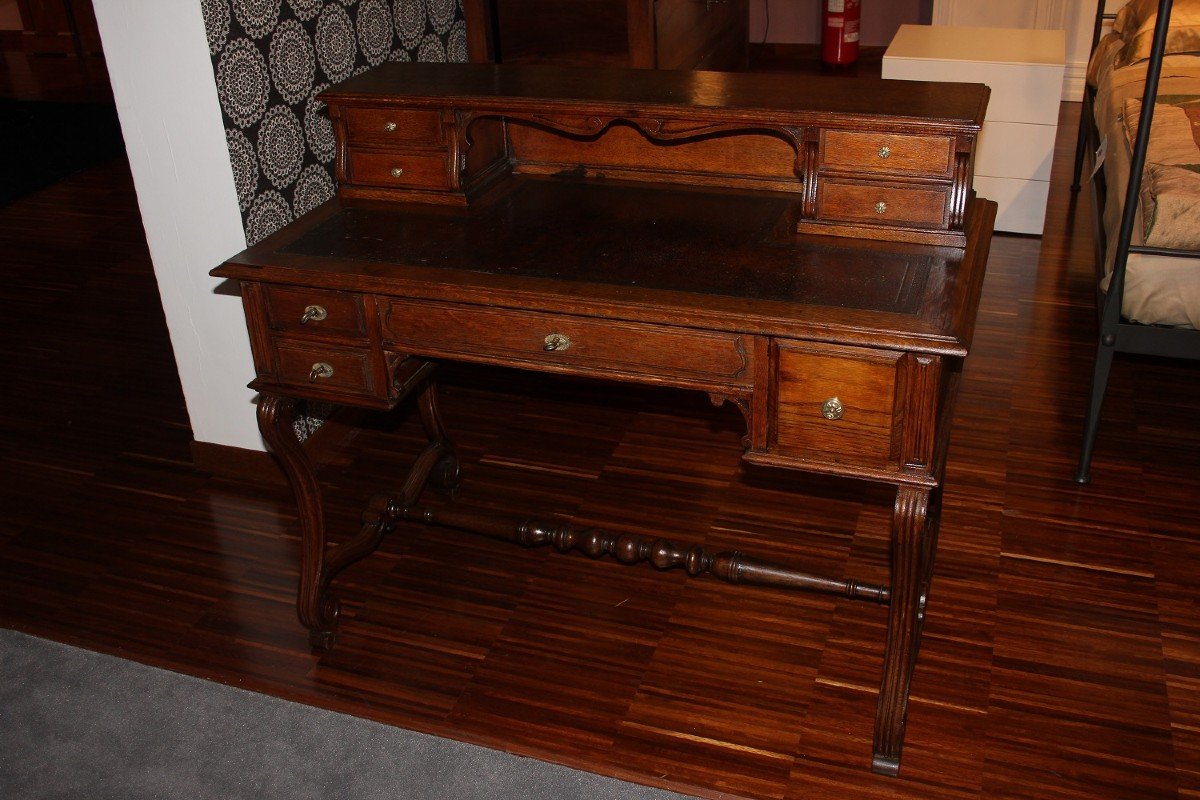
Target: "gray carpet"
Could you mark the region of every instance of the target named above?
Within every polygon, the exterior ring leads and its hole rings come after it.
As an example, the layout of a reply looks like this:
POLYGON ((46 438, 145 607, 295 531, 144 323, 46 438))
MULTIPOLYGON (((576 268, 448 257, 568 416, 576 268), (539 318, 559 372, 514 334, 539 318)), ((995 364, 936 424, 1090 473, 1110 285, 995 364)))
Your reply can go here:
POLYGON ((289 798, 387 798, 454 800, 519 798, 555 800, 682 800, 683 796, 301 705, 0 629, 0 797, 9 800, 32 798, 136 799, 141 798, 289 798))

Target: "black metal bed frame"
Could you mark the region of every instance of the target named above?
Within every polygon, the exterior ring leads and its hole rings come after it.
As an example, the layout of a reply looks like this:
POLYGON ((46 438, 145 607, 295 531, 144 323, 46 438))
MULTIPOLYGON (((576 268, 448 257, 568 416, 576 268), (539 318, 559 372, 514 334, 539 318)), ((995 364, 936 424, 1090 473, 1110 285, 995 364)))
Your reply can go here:
MULTIPOLYGON (((1098 336, 1090 395, 1079 462, 1075 478, 1078 483, 1089 483, 1091 464, 1103 402, 1114 356, 1117 352, 1200 360, 1200 330, 1134 323, 1120 316, 1128 259, 1131 254, 1168 255, 1200 259, 1200 251, 1130 245, 1135 220, 1173 0, 1159 0, 1158 9, 1136 137, 1132 153, 1129 182, 1125 191, 1112 275, 1107 292, 1100 290, 1100 282, 1104 277, 1108 246, 1103 223, 1104 204, 1106 195, 1103 170, 1095 169, 1091 180, 1096 248, 1098 336)), ((1096 153, 1100 135, 1094 119, 1095 90, 1085 84, 1072 188, 1076 193, 1080 188, 1085 155, 1096 153)), ((1105 12, 1105 0, 1098 0, 1091 49, 1093 54, 1098 44, 1105 21, 1116 16, 1105 12)), ((1196 279, 1200 280, 1199 264, 1196 279)))

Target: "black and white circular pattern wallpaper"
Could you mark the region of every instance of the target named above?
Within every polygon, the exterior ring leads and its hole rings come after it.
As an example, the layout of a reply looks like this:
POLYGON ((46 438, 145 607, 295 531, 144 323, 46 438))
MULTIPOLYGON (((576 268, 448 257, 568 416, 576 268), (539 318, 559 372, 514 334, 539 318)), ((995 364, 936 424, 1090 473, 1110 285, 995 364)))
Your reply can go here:
MULTIPOLYGON (((234 179, 248 244, 254 244, 334 196, 336 186, 333 171, 335 149, 332 125, 316 95, 334 84, 388 60, 417 61, 467 61, 466 33, 460 0, 200 0, 212 59, 234 179)), ((304 439, 318 427, 331 409, 311 406, 295 420, 298 435, 304 439)))
POLYGON ((323 105, 314 96, 324 89, 387 60, 418 61, 467 61, 466 33, 460 0, 201 0, 238 198, 248 243, 253 244, 334 196, 334 134, 323 105))

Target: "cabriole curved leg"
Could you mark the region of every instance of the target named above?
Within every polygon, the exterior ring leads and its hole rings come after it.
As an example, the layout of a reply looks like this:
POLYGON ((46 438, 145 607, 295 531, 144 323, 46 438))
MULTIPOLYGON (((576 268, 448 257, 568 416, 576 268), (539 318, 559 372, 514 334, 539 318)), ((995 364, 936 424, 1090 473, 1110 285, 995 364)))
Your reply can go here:
POLYGON ((296 400, 290 398, 263 394, 259 397, 257 413, 260 432, 289 480, 298 507, 301 532, 301 559, 297 608, 300 621, 309 631, 310 644, 317 650, 328 650, 335 637, 339 603, 327 592, 328 580, 325 567, 326 549, 325 520, 321 492, 312 464, 295 432, 294 424, 296 400))
POLYGON ((897 491, 892 523, 892 576, 887 643, 884 656, 883 673, 876 715, 872 768, 874 772, 891 776, 898 775, 905 729, 908 696, 919 644, 924 612, 924 593, 927 589, 933 561, 933 523, 937 515, 930 515, 931 489, 923 487, 901 486, 897 491))
POLYGON ((397 493, 376 495, 365 510, 360 531, 331 550, 327 548, 324 514, 321 491, 312 464, 294 430, 295 399, 264 394, 260 396, 258 410, 260 431, 289 479, 298 506, 301 529, 301 561, 297 607, 300 621, 310 631, 310 642, 315 650, 327 651, 334 643, 339 609, 337 600, 327 591, 332 579, 345 568, 375 551, 385 538, 403 519, 403 510, 415 503, 427 483, 453 499, 460 483, 458 459, 442 425, 437 402, 437 387, 430 374, 434 365, 426 363, 404 388, 402 395, 419 386, 418 409, 429 443, 417 458, 397 493))

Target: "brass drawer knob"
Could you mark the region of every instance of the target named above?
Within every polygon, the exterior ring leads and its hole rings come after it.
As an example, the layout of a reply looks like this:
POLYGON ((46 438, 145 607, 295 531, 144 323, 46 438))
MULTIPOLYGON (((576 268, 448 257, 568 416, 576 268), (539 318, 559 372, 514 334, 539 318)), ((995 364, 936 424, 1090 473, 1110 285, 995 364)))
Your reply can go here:
POLYGON ((300 319, 300 325, 306 324, 310 321, 323 321, 328 315, 326 309, 319 305, 307 305, 300 319))
POLYGON ((390 175, 394 178, 398 178, 402 176, 404 172, 403 168, 395 167, 390 170, 390 175))
POLYGON ((838 420, 843 417, 844 407, 839 398, 835 396, 826 400, 822 406, 821 411, 822 416, 828 420, 838 420))
POLYGON ((383 127, 385 131, 390 132, 394 132, 397 128, 397 123, 390 121, 385 123, 383 127))
POLYGON ((567 336, 557 333, 553 333, 546 336, 543 343, 543 350, 551 352, 566 351, 571 345, 571 340, 567 336))
POLYGON ((885 201, 880 201, 875 204, 874 209, 875 213, 882 215, 887 212, 887 205, 885 201))
POLYGON ((309 377, 309 382, 315 382, 320 378, 329 378, 333 376, 334 370, 332 366, 325 362, 317 362, 313 364, 309 377))
POLYGON ((887 146, 882 146, 878 152, 878 156, 882 159, 886 159, 890 156, 891 152, 890 148, 887 146))

